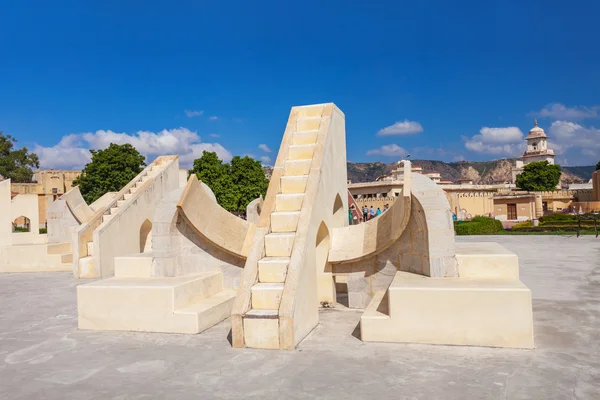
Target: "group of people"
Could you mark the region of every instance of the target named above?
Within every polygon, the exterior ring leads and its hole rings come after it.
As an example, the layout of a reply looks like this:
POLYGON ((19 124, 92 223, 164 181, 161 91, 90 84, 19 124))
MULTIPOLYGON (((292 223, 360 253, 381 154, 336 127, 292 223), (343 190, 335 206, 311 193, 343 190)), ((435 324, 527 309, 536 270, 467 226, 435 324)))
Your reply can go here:
POLYGON ((370 208, 366 206, 363 206, 362 210, 363 216, 363 222, 365 222, 374 218, 380 215, 389 209, 389 204, 385 204, 383 210, 382 210, 378 207, 376 210, 371 204, 370 208))

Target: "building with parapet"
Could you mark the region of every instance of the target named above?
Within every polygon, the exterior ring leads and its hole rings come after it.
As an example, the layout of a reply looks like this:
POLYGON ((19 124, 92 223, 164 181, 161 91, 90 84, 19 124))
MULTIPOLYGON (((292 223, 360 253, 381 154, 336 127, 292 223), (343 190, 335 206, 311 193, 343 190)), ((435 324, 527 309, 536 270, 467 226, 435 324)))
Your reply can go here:
POLYGON ((516 161, 516 165, 512 172, 512 183, 516 182, 516 176, 523 172, 524 166, 525 166, 532 162, 548 161, 550 164, 554 164, 555 156, 554 151, 548 148, 548 137, 543 129, 538 126, 537 120, 536 120, 533 127, 525 139, 527 142, 527 149, 522 155, 520 159, 516 161))

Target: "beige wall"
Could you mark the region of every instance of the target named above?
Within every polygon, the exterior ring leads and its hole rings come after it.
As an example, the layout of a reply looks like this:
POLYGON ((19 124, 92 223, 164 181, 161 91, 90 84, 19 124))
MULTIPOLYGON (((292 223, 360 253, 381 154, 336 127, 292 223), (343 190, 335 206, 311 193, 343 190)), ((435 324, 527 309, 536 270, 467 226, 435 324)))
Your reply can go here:
POLYGON ((516 204, 517 220, 524 221, 534 219, 535 215, 535 197, 515 197, 513 198, 502 199, 494 198, 494 215, 496 219, 503 220, 508 220, 508 204, 516 204))
POLYGON ((593 201, 600 201, 600 171, 595 171, 593 174, 592 178, 593 190, 593 201))

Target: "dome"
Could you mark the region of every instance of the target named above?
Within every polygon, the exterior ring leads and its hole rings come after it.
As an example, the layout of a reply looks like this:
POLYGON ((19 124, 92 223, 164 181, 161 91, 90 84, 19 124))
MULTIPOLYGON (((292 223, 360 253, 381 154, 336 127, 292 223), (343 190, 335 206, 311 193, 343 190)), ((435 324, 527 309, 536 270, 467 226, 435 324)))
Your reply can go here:
POLYGON ((544 131, 543 129, 538 126, 537 119, 534 123, 534 127, 530 130, 528 136, 524 139, 543 138, 547 138, 547 136, 544 131))

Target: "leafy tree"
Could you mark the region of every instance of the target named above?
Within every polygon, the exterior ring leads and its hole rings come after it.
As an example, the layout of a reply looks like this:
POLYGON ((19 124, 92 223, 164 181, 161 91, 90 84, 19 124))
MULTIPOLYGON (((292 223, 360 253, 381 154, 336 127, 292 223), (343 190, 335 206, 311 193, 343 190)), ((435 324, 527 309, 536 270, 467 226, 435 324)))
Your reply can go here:
POLYGON ((596 165, 596 170, 600 170, 600 160, 596 165))
POLYGON ((10 179, 14 182, 25 183, 31 182, 33 174, 32 168, 39 168, 39 160, 36 154, 32 153, 29 153, 26 147, 17 150, 13 150, 14 144, 18 141, 10 135, 4 135, 0 130, 0 175, 6 179, 10 179))
POLYGON ((86 165, 79 177, 73 181, 73 185, 79 187, 83 197, 89 205, 106 193, 119 191, 136 176, 140 173, 145 165, 145 157, 138 152, 132 145, 128 144, 119 145, 111 143, 108 148, 101 150, 90 150, 92 157, 92 161, 86 165))
POLYGON ((246 156, 244 158, 237 156, 232 159, 231 164, 222 162, 215 152, 211 152, 203 151, 202 156, 194 161, 193 167, 188 173, 193 173, 212 190, 219 204, 228 211, 239 212, 244 212, 248 204, 260 195, 265 195, 268 185, 268 180, 266 179, 260 162, 246 156))
POLYGON ((516 183, 517 187, 523 190, 530 191, 551 191, 555 189, 560 180, 561 172, 561 168, 559 165, 551 164, 547 161, 541 161, 539 162, 533 162, 525 166, 523 172, 517 176, 516 183))

